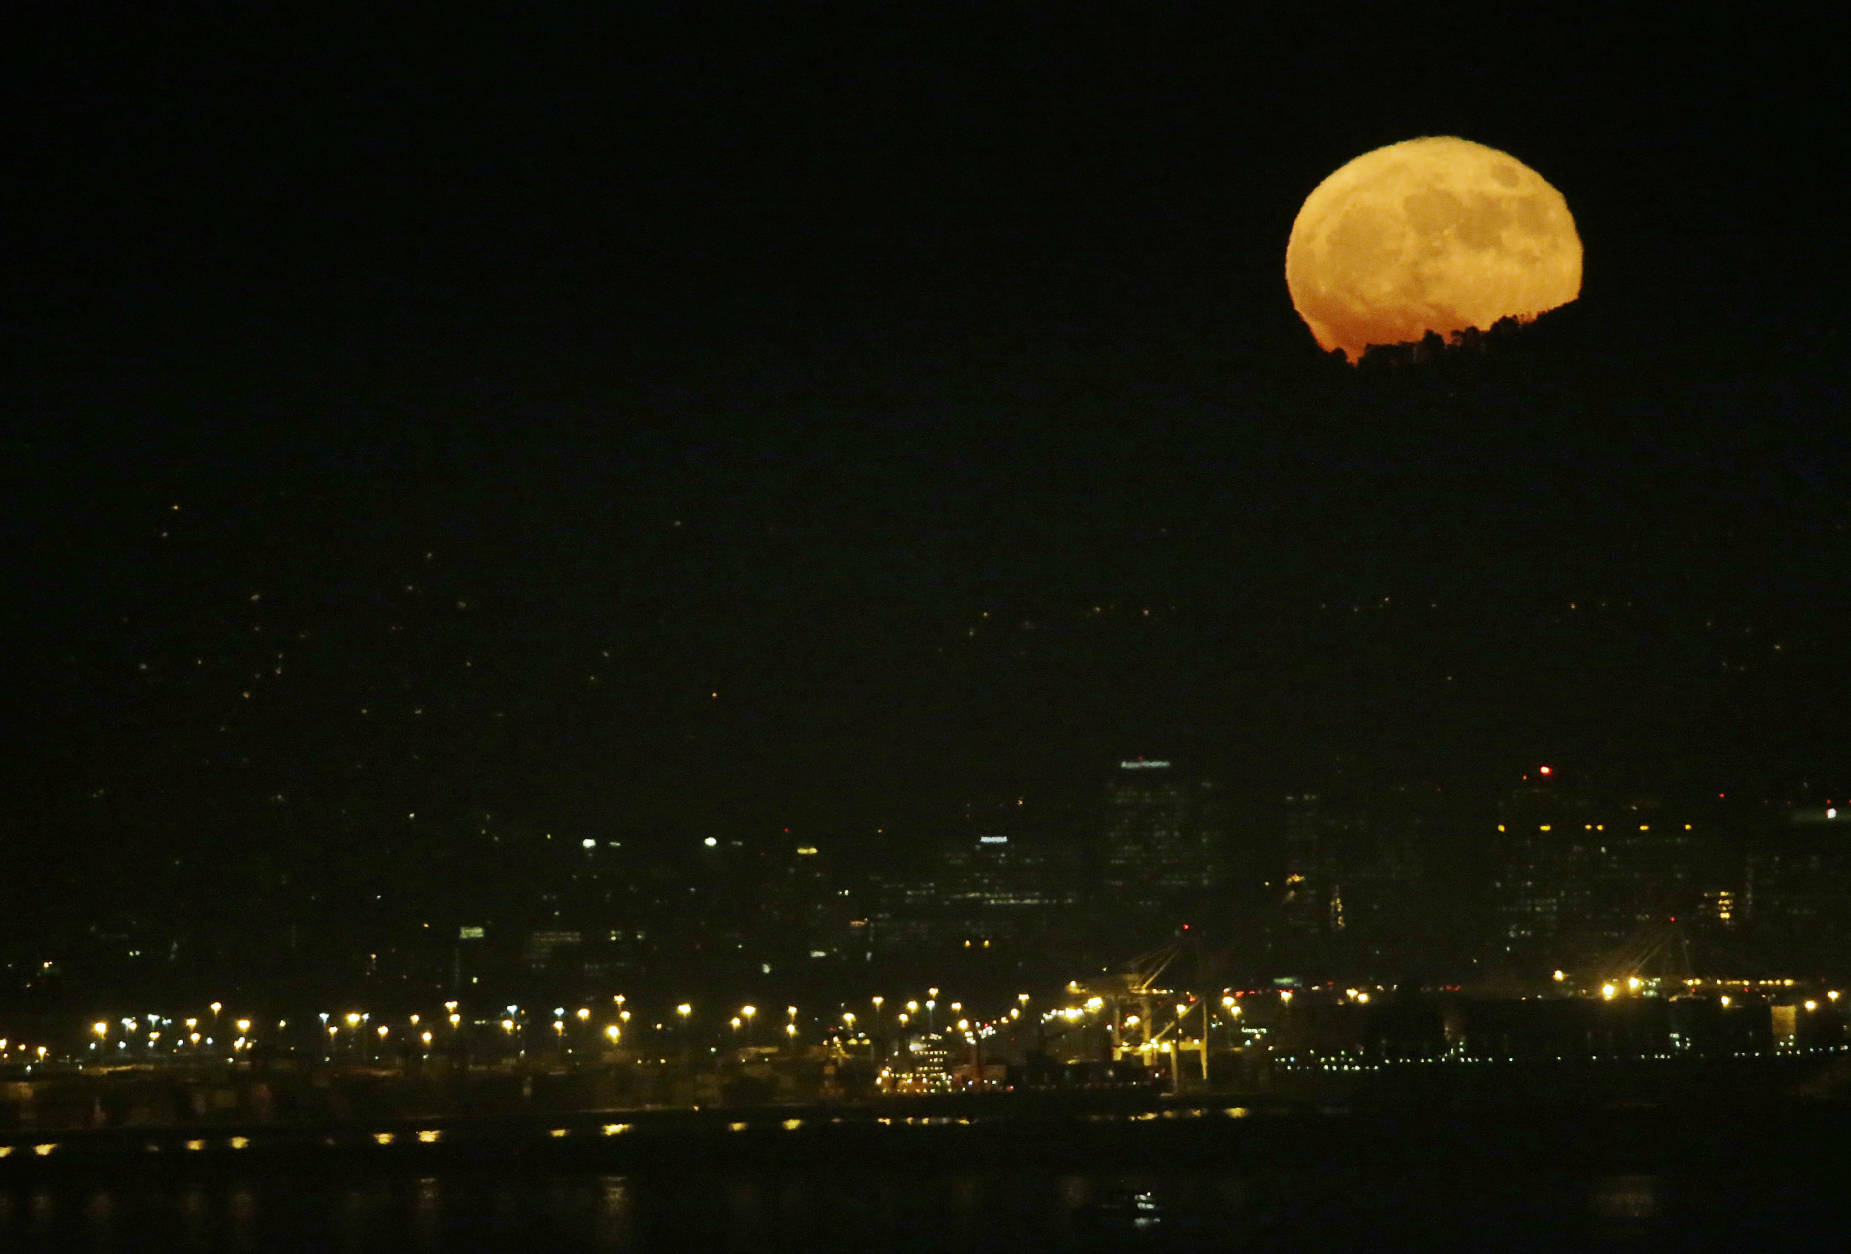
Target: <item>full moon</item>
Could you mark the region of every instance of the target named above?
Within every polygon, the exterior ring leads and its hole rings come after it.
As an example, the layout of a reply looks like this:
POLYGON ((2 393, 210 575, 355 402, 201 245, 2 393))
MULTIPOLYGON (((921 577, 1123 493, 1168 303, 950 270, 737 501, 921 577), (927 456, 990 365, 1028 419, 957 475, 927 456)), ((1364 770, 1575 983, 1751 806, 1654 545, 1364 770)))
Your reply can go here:
POLYGON ((1428 136, 1390 145, 1355 158, 1324 179, 1305 200, 1292 227, 1286 254, 1286 279, 1293 305, 1324 350, 1341 349, 1353 364, 1368 346, 1418 341, 1431 331, 1445 338, 1469 328, 1487 329, 1505 316, 1525 321, 1577 299, 1582 278, 1582 246, 1564 197, 1537 173, 1502 151, 1458 138, 1428 136))

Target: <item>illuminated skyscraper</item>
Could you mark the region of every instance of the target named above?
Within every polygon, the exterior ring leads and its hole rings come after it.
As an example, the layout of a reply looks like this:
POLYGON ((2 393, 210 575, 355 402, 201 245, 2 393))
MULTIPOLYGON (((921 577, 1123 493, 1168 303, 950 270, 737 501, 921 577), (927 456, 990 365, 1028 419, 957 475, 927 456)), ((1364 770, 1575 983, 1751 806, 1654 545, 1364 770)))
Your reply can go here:
POLYGON ((1106 786, 1099 849, 1100 884, 1108 903, 1156 910, 1181 901, 1215 884, 1215 848, 1204 812, 1205 786, 1184 782, 1168 760, 1137 758, 1121 761, 1106 786))

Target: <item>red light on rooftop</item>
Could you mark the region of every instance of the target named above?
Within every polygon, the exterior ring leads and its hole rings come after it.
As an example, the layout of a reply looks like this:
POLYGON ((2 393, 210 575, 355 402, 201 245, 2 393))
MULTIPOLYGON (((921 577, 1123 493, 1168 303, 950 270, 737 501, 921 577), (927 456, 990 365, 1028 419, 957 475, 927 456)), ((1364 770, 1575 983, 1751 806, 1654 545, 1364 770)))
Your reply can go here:
POLYGON ((1546 765, 1538 767, 1538 773, 1544 776, 1552 775, 1553 771, 1553 767, 1546 765))

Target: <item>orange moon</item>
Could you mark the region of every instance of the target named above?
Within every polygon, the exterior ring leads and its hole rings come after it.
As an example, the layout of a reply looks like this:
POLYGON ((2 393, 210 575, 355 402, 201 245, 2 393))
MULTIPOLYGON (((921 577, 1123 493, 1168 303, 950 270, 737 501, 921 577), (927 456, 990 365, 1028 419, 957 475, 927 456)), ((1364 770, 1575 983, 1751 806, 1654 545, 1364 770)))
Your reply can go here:
POLYGON ((1391 145, 1356 157, 1325 179, 1308 195, 1292 227, 1286 254, 1286 279, 1293 305, 1324 350, 1341 349, 1353 364, 1368 346, 1418 341, 1431 331, 1445 338, 1469 328, 1486 329, 1503 317, 1527 320, 1577 299, 1582 279, 1582 246, 1564 196, 1537 173, 1502 151, 1455 137, 1423 137, 1391 145))

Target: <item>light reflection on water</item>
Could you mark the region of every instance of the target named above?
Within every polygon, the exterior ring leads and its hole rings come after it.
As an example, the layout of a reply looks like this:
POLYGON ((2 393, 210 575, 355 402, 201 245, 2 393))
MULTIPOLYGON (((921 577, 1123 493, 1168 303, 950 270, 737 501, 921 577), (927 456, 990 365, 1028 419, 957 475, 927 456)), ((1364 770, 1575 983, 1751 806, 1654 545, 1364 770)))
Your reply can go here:
POLYGON ((1360 1178, 1315 1170, 1280 1172, 1195 1169, 1144 1162, 1109 1170, 1057 1173, 1004 1167, 923 1173, 861 1169, 511 1175, 501 1169, 330 1179, 241 1172, 192 1180, 120 1179, 101 1187, 75 1176, 27 1186, 0 1178, 0 1250, 202 1250, 297 1251, 583 1250, 621 1252, 693 1247, 707 1254, 787 1248, 868 1248, 894 1252, 1226 1248, 1293 1250, 1444 1248, 1490 1230, 1526 1234, 1525 1248, 1633 1249, 1644 1239, 1716 1238, 1709 1225, 1752 1201, 1748 1186, 1647 1174, 1579 1177, 1517 1171, 1479 1177, 1468 1170, 1383 1172, 1360 1178), (1157 1222, 1127 1213, 1126 1199, 1147 1191, 1160 1207, 1157 1222))

